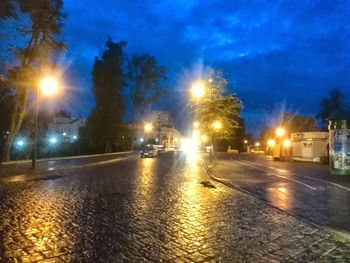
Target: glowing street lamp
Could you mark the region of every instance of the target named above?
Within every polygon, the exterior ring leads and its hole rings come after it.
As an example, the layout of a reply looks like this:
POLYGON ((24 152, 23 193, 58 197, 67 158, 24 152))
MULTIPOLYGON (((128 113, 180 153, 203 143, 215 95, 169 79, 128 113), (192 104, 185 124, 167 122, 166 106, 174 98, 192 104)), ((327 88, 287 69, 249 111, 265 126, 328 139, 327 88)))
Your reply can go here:
POLYGON ((195 128, 198 128, 199 126, 199 122, 197 121, 196 120, 193 124, 194 129, 195 128))
POLYGON ((204 143, 206 143, 208 141, 208 137, 206 135, 202 135, 201 137, 201 141, 204 143))
POLYGON ((56 79, 52 77, 44 77, 40 82, 39 87, 42 94, 46 96, 51 96, 55 95, 58 91, 59 87, 58 83, 56 79))
POLYGON ((248 140, 244 140, 244 144, 247 144, 248 142, 248 140))
POLYGON ((215 122, 214 122, 213 126, 215 130, 218 130, 222 128, 222 126, 221 122, 217 121, 215 122))
POLYGON ((25 142, 24 139, 20 139, 18 140, 17 140, 15 144, 16 144, 17 148, 21 149, 25 146, 25 142))
POLYGON ((291 147, 291 143, 292 144, 290 140, 289 141, 288 139, 284 141, 283 144, 284 147, 287 148, 291 147))
POLYGON ((268 147, 273 148, 275 145, 275 140, 271 139, 270 138, 267 142, 268 147))
POLYGON ((151 132, 153 129, 153 127, 151 123, 146 123, 144 126, 144 131, 147 133, 151 132))
POLYGON ((203 82, 201 81, 196 81, 196 82, 192 84, 191 89, 191 94, 194 99, 198 99, 202 98, 205 94, 205 86, 203 82))
POLYGON ((285 129, 281 127, 278 127, 276 130, 276 135, 279 137, 281 137, 285 135, 285 129))
POLYGON ((35 169, 36 164, 37 152, 37 146, 38 126, 38 118, 39 104, 39 100, 40 94, 44 95, 45 96, 53 96, 58 92, 59 86, 59 85, 56 79, 50 76, 49 76, 42 78, 39 83, 36 90, 36 94, 35 115, 35 131, 34 144, 32 156, 32 169, 35 169))
POLYGON ((58 142, 56 137, 51 137, 49 140, 50 144, 54 145, 58 142))

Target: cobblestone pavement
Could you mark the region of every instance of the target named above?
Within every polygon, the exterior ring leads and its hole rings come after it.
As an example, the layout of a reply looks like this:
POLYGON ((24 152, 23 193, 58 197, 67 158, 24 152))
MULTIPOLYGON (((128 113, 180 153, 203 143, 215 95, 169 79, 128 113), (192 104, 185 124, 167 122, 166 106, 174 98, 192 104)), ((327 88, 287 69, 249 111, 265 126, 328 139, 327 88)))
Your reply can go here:
POLYGON ((0 262, 192 262, 350 262, 350 244, 341 241, 326 231, 306 223, 270 206, 259 200, 219 184, 210 182, 201 163, 193 159, 187 159, 179 152, 164 154, 154 159, 131 159, 105 165, 57 172, 65 175, 54 179, 0 184, 0 262))

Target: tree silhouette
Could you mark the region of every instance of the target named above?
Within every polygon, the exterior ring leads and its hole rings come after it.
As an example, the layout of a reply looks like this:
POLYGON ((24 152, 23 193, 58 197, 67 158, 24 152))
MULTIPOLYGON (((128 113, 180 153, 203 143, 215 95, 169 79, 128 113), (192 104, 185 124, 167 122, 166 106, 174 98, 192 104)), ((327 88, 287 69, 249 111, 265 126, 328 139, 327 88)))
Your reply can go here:
POLYGON ((227 86, 227 82, 220 72, 215 71, 205 84, 206 88, 206 95, 198 101, 192 101, 192 105, 194 112, 194 114, 200 122, 200 126, 206 131, 204 132, 214 133, 213 124, 216 121, 220 121, 222 125, 222 129, 220 129, 220 138, 227 139, 233 138, 232 137, 240 126, 240 112, 243 106, 241 100, 234 94, 226 94, 227 86))
POLYGON ((333 113, 337 111, 344 110, 345 105, 344 102, 345 98, 341 91, 337 88, 334 89, 330 91, 329 97, 325 98, 323 98, 320 104, 320 110, 317 116, 322 122, 323 126, 327 128, 327 120, 329 116, 333 113))
MULTIPOLYGON (((21 0, 16 0, 20 12, 28 16, 30 20, 31 28, 20 28, 21 34, 29 39, 25 47, 16 50, 20 66, 10 69, 7 73, 5 78, 6 88, 14 90, 14 101, 10 116, 9 133, 3 147, 3 159, 8 160, 10 156, 10 151, 13 140, 20 128, 26 112, 29 93, 33 91, 39 78, 43 68, 52 69, 56 67, 51 63, 53 55, 61 51, 65 48, 64 42, 57 40, 57 36, 61 33, 62 25, 62 21, 65 16, 62 12, 63 4, 63 0, 37 0, 33 1, 21 0)), ((7 1, 9 9, 8 13, 14 10, 10 8, 13 1, 7 1)))
POLYGON ((93 91, 96 101, 96 105, 88 119, 85 127, 81 131, 81 137, 86 139, 92 150, 96 152, 110 152, 112 149, 111 145, 117 140, 118 131, 122 128, 123 122, 123 117, 125 110, 124 98, 122 94, 122 90, 125 85, 125 76, 123 70, 124 57, 123 49, 127 43, 123 41, 118 43, 111 40, 106 41, 107 50, 103 52, 102 58, 95 57, 92 74, 93 80, 93 91))
POLYGON ((133 121, 138 118, 143 117, 147 114, 153 104, 159 101, 159 100, 165 92, 161 84, 166 78, 166 68, 157 65, 156 59, 152 56, 146 54, 144 55, 137 55, 133 56, 130 62, 129 67, 128 75, 129 79, 129 85, 130 97, 132 105, 132 117, 133 121))

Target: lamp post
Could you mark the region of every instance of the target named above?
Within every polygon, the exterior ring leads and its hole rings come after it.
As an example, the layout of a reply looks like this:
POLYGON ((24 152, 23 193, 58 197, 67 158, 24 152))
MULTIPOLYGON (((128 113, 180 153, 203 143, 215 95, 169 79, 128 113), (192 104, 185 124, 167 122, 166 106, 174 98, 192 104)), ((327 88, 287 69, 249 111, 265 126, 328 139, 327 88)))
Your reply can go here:
POLYGON ((206 91, 205 90, 205 83, 204 85, 203 81, 197 81, 193 83, 191 87, 191 95, 193 99, 197 100, 201 98, 205 95, 206 91))
POLYGON ((213 123, 214 133, 214 147, 215 163, 217 160, 217 136, 216 132, 220 130, 222 127, 222 123, 220 121, 216 121, 213 123))
MULTIPOLYGON (((148 134, 151 132, 152 132, 153 129, 153 125, 150 123, 146 123, 144 126, 144 131, 147 135, 148 134)), ((147 143, 149 143, 149 137, 147 137, 147 143)))
POLYGON ((46 96, 52 96, 56 94, 58 90, 58 83, 56 79, 52 77, 46 77, 40 80, 40 82, 36 89, 36 96, 35 101, 36 99, 35 108, 35 131, 33 148, 32 157, 32 164, 31 168, 35 170, 36 164, 37 153, 38 147, 37 148, 38 129, 38 122, 39 102, 39 98, 41 93, 46 96))
POLYGON ((280 160, 282 157, 282 140, 286 132, 286 130, 282 127, 278 127, 276 130, 276 147, 274 149, 274 160, 280 160))

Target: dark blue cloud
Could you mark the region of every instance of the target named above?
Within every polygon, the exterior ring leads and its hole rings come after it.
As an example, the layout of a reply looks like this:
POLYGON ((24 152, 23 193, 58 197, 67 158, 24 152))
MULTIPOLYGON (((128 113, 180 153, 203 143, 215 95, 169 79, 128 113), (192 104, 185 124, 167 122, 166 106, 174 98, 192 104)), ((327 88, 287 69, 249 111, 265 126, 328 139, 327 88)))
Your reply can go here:
MULTIPOLYGON (((79 85, 81 93, 78 98, 86 100, 77 111, 83 113, 94 104, 90 84, 90 74, 94 56, 101 54, 106 40, 109 36, 116 40, 125 40, 129 43, 126 49, 128 54, 139 53, 149 53, 156 56, 160 64, 169 67, 169 87, 175 87, 182 72, 201 59, 205 65, 222 68, 230 84, 230 89, 241 97, 245 105, 244 114, 249 128, 256 133, 258 127, 265 125, 265 108, 274 107, 283 101, 297 112, 314 114, 318 111, 319 101, 333 87, 340 87, 346 95, 350 98, 350 30, 348 23, 350 16, 350 2, 346 0, 342 1, 326 0, 290 0, 218 1, 212 0, 202 1, 188 0, 142 1, 112 0, 98 1, 88 0, 83 1, 65 0, 65 11, 70 15, 66 23, 64 36, 69 43, 68 59, 71 63, 73 84, 79 85)), ((181 94, 178 88, 174 93, 181 94)))

